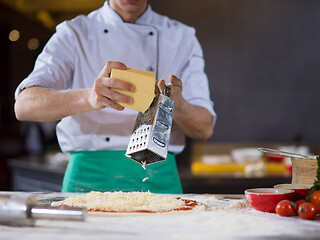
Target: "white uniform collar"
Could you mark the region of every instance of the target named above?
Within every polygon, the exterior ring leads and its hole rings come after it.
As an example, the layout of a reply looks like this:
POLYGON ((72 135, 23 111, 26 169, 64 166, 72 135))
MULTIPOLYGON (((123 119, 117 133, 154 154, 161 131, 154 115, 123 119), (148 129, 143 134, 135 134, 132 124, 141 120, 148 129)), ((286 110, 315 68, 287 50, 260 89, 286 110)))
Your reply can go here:
MULTIPOLYGON (((107 22, 111 20, 116 21, 124 22, 123 20, 118 13, 111 8, 109 4, 109 1, 105 1, 104 5, 102 8, 102 15, 103 19, 107 22)), ((140 24, 145 24, 149 22, 150 22, 152 14, 152 10, 150 5, 148 4, 146 11, 137 19, 135 23, 140 24)))

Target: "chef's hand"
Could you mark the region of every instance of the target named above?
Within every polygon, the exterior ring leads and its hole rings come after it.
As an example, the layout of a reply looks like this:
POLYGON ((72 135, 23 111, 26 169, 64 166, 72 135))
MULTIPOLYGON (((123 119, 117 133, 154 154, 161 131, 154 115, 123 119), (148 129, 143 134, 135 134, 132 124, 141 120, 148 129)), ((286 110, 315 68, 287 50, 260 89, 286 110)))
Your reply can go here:
MULTIPOLYGON (((180 107, 185 100, 182 95, 182 82, 180 79, 173 75, 170 75, 169 78, 169 84, 166 86, 170 88, 170 97, 175 103, 175 109, 180 107)), ((161 79, 162 80, 157 81, 156 93, 160 93, 164 94, 165 84, 165 80, 161 79)))
MULTIPOLYGON (((171 89, 170 97, 174 102, 173 120, 187 136, 188 136, 199 141, 204 141, 208 139, 212 135, 213 131, 213 122, 214 118, 208 110, 202 107, 190 104, 182 95, 182 81, 174 75, 169 75, 169 84, 166 85, 171 89)), ((165 82, 166 81, 162 80, 157 81, 156 93, 159 92, 164 93, 165 86, 165 82)))
POLYGON ((112 68, 113 69, 119 69, 123 70, 128 69, 126 65, 120 62, 108 61, 100 73, 99 76, 95 79, 93 87, 91 89, 89 96, 89 102, 94 109, 102 109, 106 107, 112 108, 116 110, 123 110, 124 108, 119 104, 115 101, 118 101, 130 104, 133 100, 132 97, 121 94, 111 89, 111 88, 115 88, 130 91, 134 91, 135 87, 130 83, 113 78, 110 78, 112 68))

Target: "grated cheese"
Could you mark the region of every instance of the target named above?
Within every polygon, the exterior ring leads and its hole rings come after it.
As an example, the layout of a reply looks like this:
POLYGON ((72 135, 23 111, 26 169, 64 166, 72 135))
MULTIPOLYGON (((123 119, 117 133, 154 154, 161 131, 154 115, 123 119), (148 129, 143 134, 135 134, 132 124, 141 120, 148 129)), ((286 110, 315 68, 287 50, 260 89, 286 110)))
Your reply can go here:
POLYGON ((142 179, 142 182, 144 182, 150 178, 148 177, 146 177, 142 179))
POLYGON ((142 163, 142 167, 145 171, 146 169, 146 161, 143 161, 142 163))
POLYGON ((101 211, 109 211, 126 212, 143 211, 158 212, 169 211, 185 207, 185 203, 182 199, 178 199, 175 197, 168 196, 150 193, 151 192, 129 192, 127 193, 119 191, 120 192, 100 192, 92 191, 92 192, 82 195, 67 198, 66 200, 62 201, 62 205, 77 207, 84 207, 88 209, 93 209, 101 211))

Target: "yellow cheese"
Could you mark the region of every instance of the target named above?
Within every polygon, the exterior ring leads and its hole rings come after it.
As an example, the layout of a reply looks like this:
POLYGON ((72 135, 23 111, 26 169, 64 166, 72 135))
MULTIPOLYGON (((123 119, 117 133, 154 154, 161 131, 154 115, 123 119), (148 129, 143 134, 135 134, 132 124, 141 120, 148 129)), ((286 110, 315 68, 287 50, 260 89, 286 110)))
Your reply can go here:
POLYGON ((155 94, 155 74, 153 73, 129 68, 125 70, 112 69, 111 74, 111 78, 115 78, 123 81, 132 83, 135 87, 135 91, 131 92, 119 89, 113 89, 122 94, 133 97, 133 102, 130 104, 119 102, 118 103, 124 107, 139 111, 144 112, 148 109, 152 102, 154 98, 155 94))

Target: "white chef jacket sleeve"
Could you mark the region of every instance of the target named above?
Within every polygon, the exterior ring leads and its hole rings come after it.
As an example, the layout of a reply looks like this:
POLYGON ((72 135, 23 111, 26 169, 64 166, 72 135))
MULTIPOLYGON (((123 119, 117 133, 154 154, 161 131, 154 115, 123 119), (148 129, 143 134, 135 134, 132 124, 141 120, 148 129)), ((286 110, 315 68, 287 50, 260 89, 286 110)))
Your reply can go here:
POLYGON ((34 86, 40 86, 54 89, 59 90, 66 89, 70 87, 72 81, 74 61, 75 55, 74 36, 73 32, 69 22, 64 22, 57 26, 57 31, 50 39, 47 43, 42 52, 38 57, 36 61, 35 66, 33 70, 29 76, 20 83, 15 92, 15 98, 17 98, 19 94, 23 89, 34 86))
POLYGON ((210 98, 210 93, 208 79, 206 74, 204 71, 205 63, 203 55, 202 49, 198 40, 194 34, 194 37, 191 39, 192 49, 188 57, 189 59, 182 71, 180 75, 183 82, 183 93, 182 91, 183 96, 189 103, 194 105, 203 107, 207 109, 213 116, 217 116, 214 110, 214 106, 213 102, 210 98))

